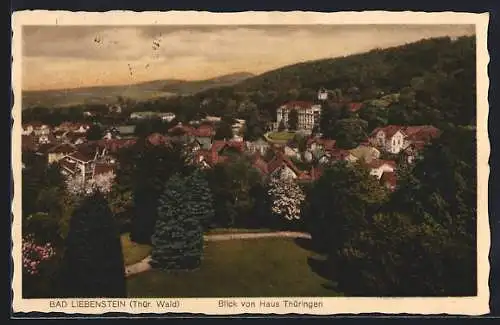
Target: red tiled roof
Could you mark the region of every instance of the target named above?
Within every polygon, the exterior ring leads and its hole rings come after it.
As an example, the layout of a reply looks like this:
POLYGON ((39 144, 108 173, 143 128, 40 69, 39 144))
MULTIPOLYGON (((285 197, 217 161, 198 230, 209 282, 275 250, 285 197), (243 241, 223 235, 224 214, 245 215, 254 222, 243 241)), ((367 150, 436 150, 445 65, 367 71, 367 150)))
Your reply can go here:
POLYGON ((325 150, 332 150, 334 149, 336 144, 336 140, 331 139, 327 139, 315 137, 314 137, 307 139, 307 146, 309 147, 314 143, 315 143, 324 147, 325 150))
POLYGON ((396 172, 384 172, 381 177, 380 182, 384 185, 385 185, 389 187, 395 187, 397 182, 396 172))
POLYGON ((414 141, 429 142, 434 138, 438 137, 440 134, 440 130, 430 125, 423 125, 419 126, 411 126, 404 128, 404 132, 408 139, 414 141))
POLYGON ((274 158, 268 163, 268 173, 272 173, 284 165, 288 167, 298 176, 302 175, 302 171, 298 169, 292 161, 282 153, 280 152, 276 152, 276 154, 274 158))
POLYGON ((282 105, 290 109, 293 108, 303 109, 307 109, 312 108, 310 107, 314 105, 313 104, 312 102, 302 101, 290 101, 282 105))
POLYGON ((363 104, 361 103, 349 103, 348 105, 349 111, 353 112, 357 112, 359 110, 363 107, 363 104))

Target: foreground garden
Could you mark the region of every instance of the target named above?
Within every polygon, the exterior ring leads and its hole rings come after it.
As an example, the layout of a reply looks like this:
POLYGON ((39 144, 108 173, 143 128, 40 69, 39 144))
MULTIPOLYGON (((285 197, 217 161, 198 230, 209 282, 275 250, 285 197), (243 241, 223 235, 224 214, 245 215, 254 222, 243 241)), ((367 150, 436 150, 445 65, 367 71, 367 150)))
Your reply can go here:
MULTIPOLYGON (((231 240, 205 243, 203 260, 199 268, 188 272, 172 272, 155 269, 129 277, 127 281, 128 297, 230 297, 245 296, 249 297, 268 296, 339 296, 338 292, 332 289, 332 284, 311 270, 309 263, 314 254, 302 247, 299 240, 287 238, 259 238, 261 239, 231 240)), ((137 249, 130 246, 124 246, 123 250, 125 261, 137 260, 137 249)))

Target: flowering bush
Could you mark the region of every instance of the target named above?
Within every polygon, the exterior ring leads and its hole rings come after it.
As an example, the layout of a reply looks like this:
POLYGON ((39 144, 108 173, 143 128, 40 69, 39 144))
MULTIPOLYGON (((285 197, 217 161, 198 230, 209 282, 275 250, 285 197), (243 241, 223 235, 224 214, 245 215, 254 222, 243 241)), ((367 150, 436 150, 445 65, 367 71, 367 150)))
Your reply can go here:
POLYGON ((36 244, 32 235, 29 235, 23 238, 22 249, 23 267, 24 271, 31 275, 35 275, 39 273, 39 267, 41 263, 50 259, 55 256, 55 251, 50 242, 43 245, 36 244))
POLYGON ((286 178, 272 178, 269 185, 269 189, 268 193, 272 201, 272 207, 271 205, 272 212, 288 220, 296 220, 300 219, 301 211, 301 206, 305 199, 305 195, 299 185, 294 180, 286 178))
POLYGON ((115 176, 112 172, 111 174, 101 174, 89 179, 84 182, 82 177, 80 174, 67 178, 66 183, 68 192, 74 195, 78 195, 85 194, 87 195, 93 193, 97 189, 102 193, 109 193, 111 190, 115 176))

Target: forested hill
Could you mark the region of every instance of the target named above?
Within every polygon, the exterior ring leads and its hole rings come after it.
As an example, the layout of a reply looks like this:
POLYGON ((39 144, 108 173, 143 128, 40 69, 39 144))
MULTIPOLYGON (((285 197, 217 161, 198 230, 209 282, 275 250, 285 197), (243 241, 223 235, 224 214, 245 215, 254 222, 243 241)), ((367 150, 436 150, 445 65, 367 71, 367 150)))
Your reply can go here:
POLYGON ((283 67, 245 80, 235 85, 210 89, 189 97, 175 98, 146 105, 157 105, 160 110, 174 110, 188 118, 199 112, 201 103, 203 113, 224 115, 231 114, 246 117, 249 108, 256 107, 269 119, 273 118, 277 107, 287 100, 315 100, 318 88, 323 87, 332 90, 338 89, 348 99, 362 102, 379 103, 388 97, 397 99, 383 102, 382 106, 399 105, 404 107, 397 112, 405 123, 405 116, 417 109, 431 117, 429 123, 434 119, 459 124, 473 124, 476 109, 475 102, 475 36, 458 38, 453 40, 447 37, 428 39, 392 48, 373 50, 369 52, 340 58, 335 58, 306 62, 283 67))
POLYGON ((475 65, 475 49, 473 37, 464 37, 453 41, 448 37, 429 39, 392 48, 373 50, 369 52, 340 58, 334 58, 305 62, 280 68, 246 80, 233 87, 237 91, 273 91, 282 92, 297 89, 310 88, 316 90, 321 87, 332 89, 338 88, 346 90, 354 85, 369 97, 375 91, 396 92, 409 85, 412 79, 433 72, 440 72, 450 75, 465 69, 465 73, 473 72, 475 65))

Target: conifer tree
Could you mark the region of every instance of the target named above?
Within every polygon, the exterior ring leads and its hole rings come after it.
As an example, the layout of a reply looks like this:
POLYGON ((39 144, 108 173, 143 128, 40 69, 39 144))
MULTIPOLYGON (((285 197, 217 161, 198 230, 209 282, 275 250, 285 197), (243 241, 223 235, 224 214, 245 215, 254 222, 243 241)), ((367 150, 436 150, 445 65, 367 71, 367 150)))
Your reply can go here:
POLYGON ((199 219, 198 209, 193 206, 192 194, 189 190, 188 179, 178 174, 174 174, 166 183, 164 191, 159 200, 158 217, 156 224, 155 231, 152 237, 153 250, 151 263, 153 267, 170 270, 175 269, 194 269, 200 265, 203 246, 203 231, 201 223, 199 219))
POLYGON ((215 217, 215 213, 212 193, 205 175, 199 170, 195 170, 187 180, 187 184, 189 192, 189 199, 187 202, 186 210, 189 215, 195 217, 201 224, 204 228, 210 225, 213 221, 215 217))
POLYGON ((66 249, 63 260, 62 279, 63 295, 69 297, 126 297, 126 291, 124 262, 119 234, 106 198, 97 191, 83 199, 72 215, 70 222, 70 228, 66 242, 66 249))

